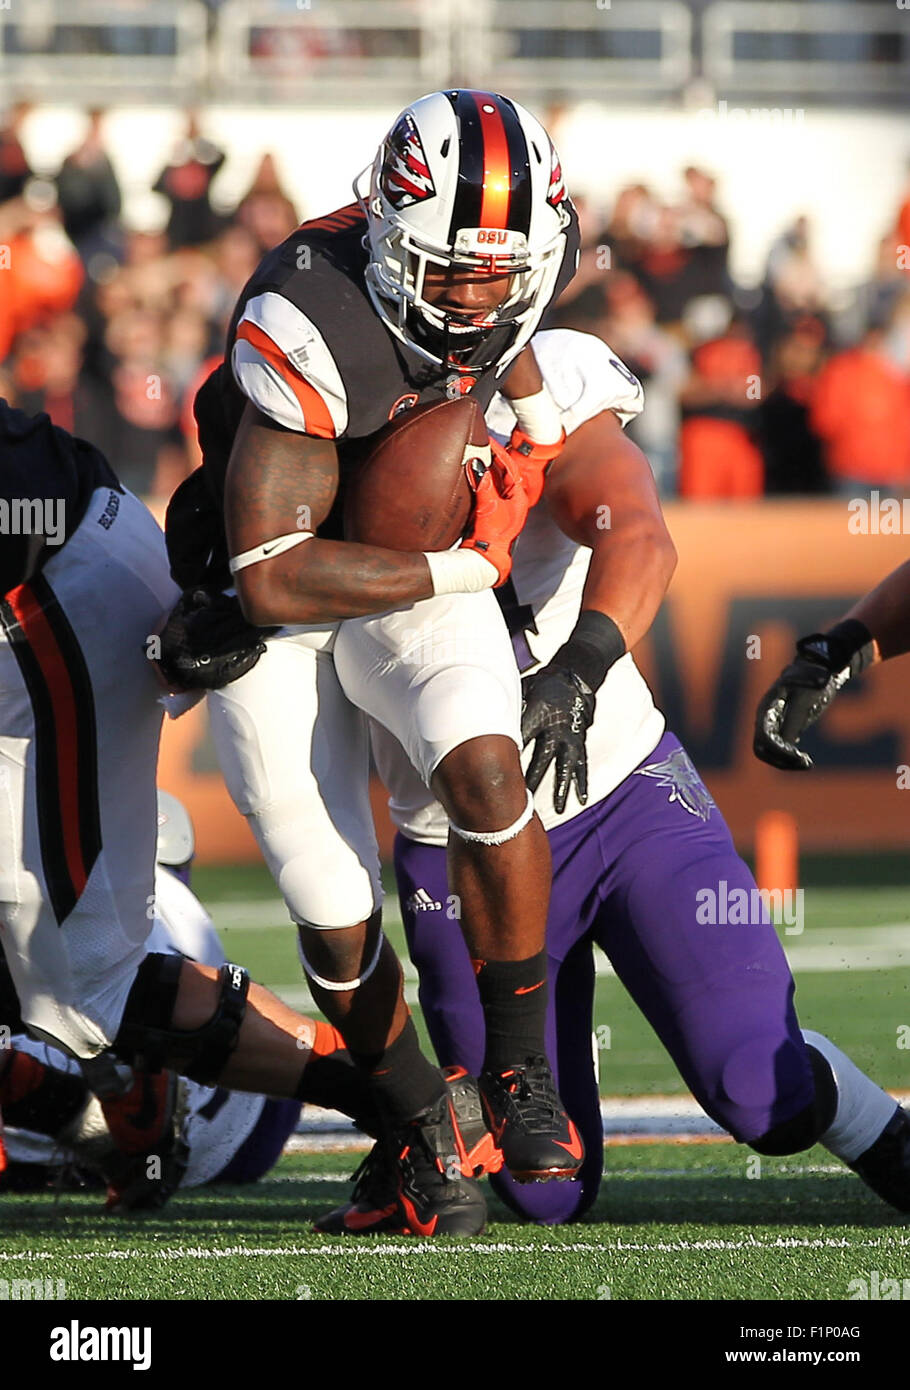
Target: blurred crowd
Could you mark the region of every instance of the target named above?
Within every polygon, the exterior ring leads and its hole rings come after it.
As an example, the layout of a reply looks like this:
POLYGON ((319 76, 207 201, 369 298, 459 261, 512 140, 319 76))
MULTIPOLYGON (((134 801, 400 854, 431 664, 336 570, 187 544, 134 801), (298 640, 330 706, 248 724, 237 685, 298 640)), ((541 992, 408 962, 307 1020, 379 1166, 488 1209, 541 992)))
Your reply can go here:
MULTIPOLYGON (((547 321, 601 336, 644 383, 646 409, 630 430, 649 456, 663 495, 722 498, 880 488, 910 493, 910 184, 883 235, 876 260, 848 304, 832 295, 814 258, 811 221, 801 217, 769 247, 763 284, 747 290, 735 283, 729 269, 730 233, 713 178, 704 169, 683 171, 677 200, 667 203, 642 183, 621 190, 606 212, 579 198, 584 250, 578 275, 547 321)), ((238 205, 227 215, 212 206, 211 186, 226 157, 188 116, 185 133, 162 167, 153 188, 167 209, 166 226, 132 226, 122 215, 121 193, 105 144, 103 111, 90 112, 86 134, 52 178, 36 176, 29 166, 20 133, 29 109, 23 104, 0 127, 0 394, 29 411, 46 410, 58 424, 92 439, 110 456, 127 487, 146 495, 165 497, 199 460, 191 408, 195 391, 220 357, 234 301, 265 251, 289 235, 302 218, 328 209, 294 208, 267 154, 238 205)))
POLYGON ((579 273, 551 317, 551 323, 592 332, 604 339, 645 384, 645 411, 629 430, 648 454, 663 493, 703 499, 854 491, 875 487, 910 494, 910 181, 879 244, 875 261, 848 300, 831 292, 813 254, 811 221, 801 216, 770 245, 761 285, 747 288, 736 284, 729 270, 730 233, 712 176, 691 166, 682 172, 678 201, 664 202, 642 183, 621 189, 605 219, 583 199, 579 201, 583 249, 579 273))

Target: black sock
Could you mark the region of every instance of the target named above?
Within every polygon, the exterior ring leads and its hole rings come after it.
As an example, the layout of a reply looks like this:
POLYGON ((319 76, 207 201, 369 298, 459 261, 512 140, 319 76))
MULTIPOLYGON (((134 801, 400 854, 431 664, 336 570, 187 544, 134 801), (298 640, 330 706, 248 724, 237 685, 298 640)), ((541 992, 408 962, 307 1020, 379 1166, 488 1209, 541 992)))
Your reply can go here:
POLYGON ((369 1080, 355 1064, 347 1050, 339 1050, 329 1055, 312 1055, 304 1068, 300 1083, 294 1097, 302 1102, 340 1111, 353 1119, 358 1128, 374 1137, 378 1137, 380 1126, 379 1113, 372 1085, 369 1080))
POLYGON ((352 1060, 368 1077, 371 1090, 383 1112, 395 1123, 402 1123, 412 1119, 431 1107, 447 1089, 441 1073, 421 1053, 417 1034, 412 1019, 408 1018, 402 1032, 382 1053, 367 1054, 351 1052, 352 1060))
POLYGON ((521 1063, 530 1055, 545 1055, 544 1033, 547 1002, 547 959, 545 950, 523 961, 502 961, 476 962, 477 980, 486 1026, 486 1047, 483 1070, 498 1072, 521 1063))

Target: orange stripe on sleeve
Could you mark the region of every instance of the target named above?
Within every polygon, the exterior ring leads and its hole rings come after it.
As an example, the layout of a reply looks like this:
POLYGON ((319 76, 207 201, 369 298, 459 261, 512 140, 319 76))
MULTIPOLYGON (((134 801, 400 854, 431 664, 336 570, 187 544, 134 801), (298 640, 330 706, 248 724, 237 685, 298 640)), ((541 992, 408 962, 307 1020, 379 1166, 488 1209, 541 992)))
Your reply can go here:
POLYGON ((297 372, 279 347, 265 331, 248 320, 243 320, 238 326, 236 337, 250 343, 281 377, 295 394, 303 414, 306 434, 331 439, 335 437, 336 431, 328 406, 318 391, 297 372))
POLYGON ((28 584, 24 584, 7 594, 7 600, 38 663, 50 694, 54 718, 60 807, 66 864, 77 898, 84 891, 87 879, 80 838, 78 782, 77 726, 74 691, 65 661, 44 611, 28 584))

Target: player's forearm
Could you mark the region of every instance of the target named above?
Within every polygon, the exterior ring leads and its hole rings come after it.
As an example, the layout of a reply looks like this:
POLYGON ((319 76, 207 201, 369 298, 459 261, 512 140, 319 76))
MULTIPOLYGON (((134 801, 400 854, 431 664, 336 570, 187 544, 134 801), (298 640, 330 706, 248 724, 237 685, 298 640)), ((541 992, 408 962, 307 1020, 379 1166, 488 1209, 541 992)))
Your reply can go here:
POLYGON ((874 661, 885 660, 910 652, 910 560, 889 574, 879 585, 859 600, 844 617, 862 622, 874 639, 874 661))
POLYGON ((622 634, 627 650, 631 650, 647 633, 663 601, 677 561, 675 547, 664 526, 648 514, 636 519, 630 519, 612 530, 599 532, 596 539, 589 538, 593 553, 582 597, 581 609, 598 611, 612 618, 622 634))
POLYGON ((510 400, 519 399, 533 395, 543 390, 543 380, 532 348, 529 343, 519 354, 506 376, 501 388, 502 394, 510 400))
POLYGON ((237 575, 237 591, 246 619, 258 626, 312 624, 368 615, 400 607, 429 597, 435 592, 429 566, 424 554, 394 551, 372 546, 313 538, 287 552, 237 575))

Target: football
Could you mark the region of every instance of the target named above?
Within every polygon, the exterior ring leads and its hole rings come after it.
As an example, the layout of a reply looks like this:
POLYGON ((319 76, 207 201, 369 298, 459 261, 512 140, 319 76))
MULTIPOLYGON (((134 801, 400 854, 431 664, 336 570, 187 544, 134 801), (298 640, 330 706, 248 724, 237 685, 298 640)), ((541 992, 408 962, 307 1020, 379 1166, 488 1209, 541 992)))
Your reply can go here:
POLYGON ((471 512, 473 493, 467 472, 471 468, 478 477, 490 463, 490 446, 483 413, 478 403, 468 395, 416 407, 402 414, 364 442, 364 454, 355 465, 346 488, 344 503, 344 534, 346 539, 396 550, 435 551, 451 548, 464 534, 471 512))

